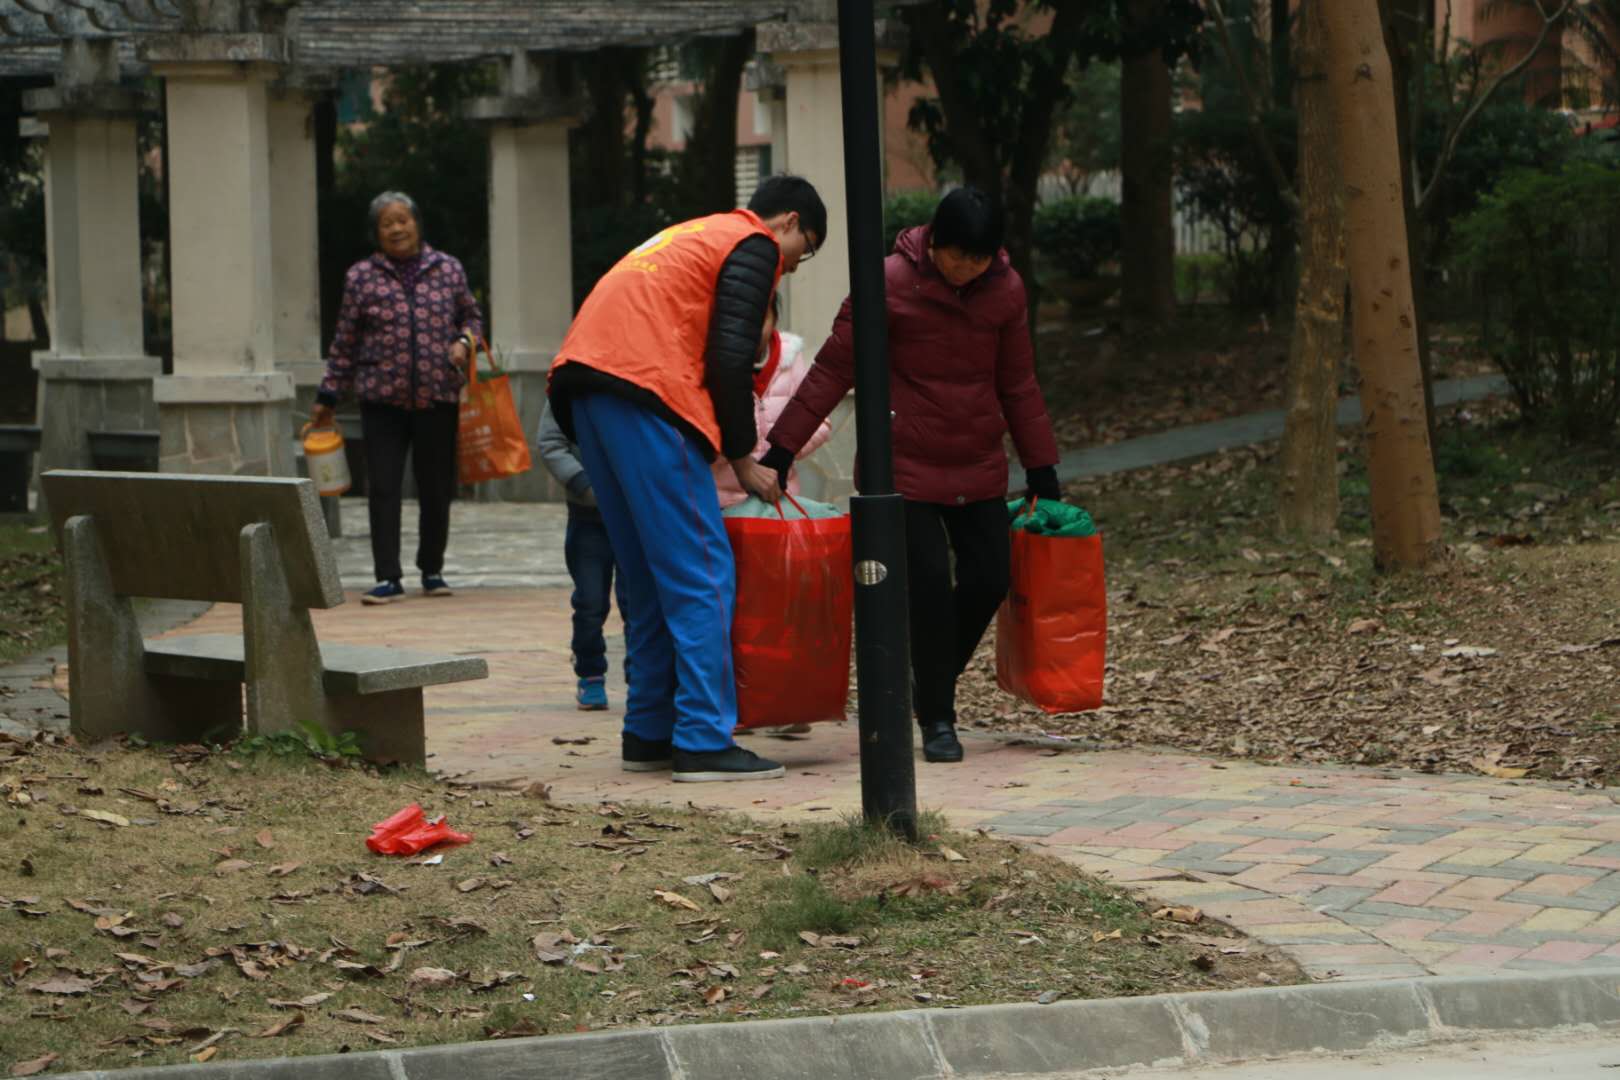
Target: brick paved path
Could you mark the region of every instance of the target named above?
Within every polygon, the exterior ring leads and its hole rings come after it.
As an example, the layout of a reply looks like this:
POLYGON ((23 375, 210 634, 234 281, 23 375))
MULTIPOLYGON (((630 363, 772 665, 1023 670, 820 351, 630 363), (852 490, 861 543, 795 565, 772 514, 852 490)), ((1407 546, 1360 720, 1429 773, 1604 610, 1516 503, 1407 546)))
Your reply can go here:
MULTIPOLYGON (((1168 902, 1191 903, 1292 955, 1317 978, 1364 978, 1620 964, 1620 808, 1605 794, 1529 782, 1364 769, 1278 768, 1171 753, 1063 751, 968 734, 966 762, 958 767, 918 764, 919 803, 943 811, 958 828, 983 827, 1040 845, 1056 855, 1168 902)), ((430 765, 450 774, 487 781, 540 779, 552 784, 557 801, 629 800, 732 808, 763 816, 814 818, 859 810, 858 761, 853 724, 822 725, 802 739, 747 735, 751 746, 789 765, 785 781, 677 786, 659 775, 618 771, 618 712, 585 715, 574 710, 568 656, 568 590, 554 587, 468 589, 451 599, 420 599, 371 610, 355 602, 314 616, 321 638, 475 653, 490 659, 490 680, 428 690, 430 765), (553 742, 591 735, 585 746, 553 742)), ((239 611, 222 605, 179 633, 239 629, 239 611)), ((623 702, 616 659, 610 689, 615 706, 623 702)))

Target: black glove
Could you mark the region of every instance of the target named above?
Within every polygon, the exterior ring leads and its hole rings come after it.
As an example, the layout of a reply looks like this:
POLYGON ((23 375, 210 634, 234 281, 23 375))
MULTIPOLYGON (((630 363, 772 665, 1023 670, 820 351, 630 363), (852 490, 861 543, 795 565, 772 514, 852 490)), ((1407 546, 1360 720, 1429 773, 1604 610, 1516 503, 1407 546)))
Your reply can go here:
POLYGON ((1028 493, 1036 498, 1054 501, 1061 501, 1062 495, 1055 464, 1026 470, 1025 476, 1028 493))
POLYGON ((784 448, 772 444, 769 450, 759 460, 759 464, 777 473, 780 485, 785 492, 789 481, 789 475, 793 462, 793 455, 784 448))

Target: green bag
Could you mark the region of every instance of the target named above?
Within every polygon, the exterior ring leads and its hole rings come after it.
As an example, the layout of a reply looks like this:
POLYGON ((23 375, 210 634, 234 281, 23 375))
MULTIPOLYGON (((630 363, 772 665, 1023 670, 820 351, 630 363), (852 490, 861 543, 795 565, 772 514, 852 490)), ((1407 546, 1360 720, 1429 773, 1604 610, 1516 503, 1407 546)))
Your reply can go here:
POLYGON ((1038 535, 1058 537, 1087 537, 1097 535, 1097 530, 1091 516, 1086 510, 1058 501, 1039 499, 1031 510, 1028 500, 1016 500, 1007 504, 1012 529, 1038 535))
POLYGON ((846 516, 844 511, 835 505, 819 502, 805 498, 785 496, 779 505, 767 504, 755 496, 749 495, 745 500, 721 512, 724 518, 768 518, 773 520, 828 519, 846 516))

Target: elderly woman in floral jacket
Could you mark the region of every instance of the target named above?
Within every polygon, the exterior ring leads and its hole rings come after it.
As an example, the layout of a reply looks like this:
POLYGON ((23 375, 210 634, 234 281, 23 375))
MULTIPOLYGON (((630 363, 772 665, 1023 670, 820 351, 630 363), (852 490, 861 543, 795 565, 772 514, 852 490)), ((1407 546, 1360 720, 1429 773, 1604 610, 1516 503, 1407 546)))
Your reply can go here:
POLYGON ((389 190, 371 201, 369 220, 379 251, 349 267, 325 376, 311 417, 316 426, 330 425, 338 395, 353 390, 361 406, 371 538, 377 585, 361 597, 364 604, 384 604, 404 597, 400 553, 401 502, 405 459, 410 452, 419 500, 419 541, 416 560, 425 596, 451 595, 442 573, 449 528, 450 505, 457 485, 456 441, 459 397, 483 322, 460 261, 421 242, 421 218, 415 202, 406 194, 389 190))

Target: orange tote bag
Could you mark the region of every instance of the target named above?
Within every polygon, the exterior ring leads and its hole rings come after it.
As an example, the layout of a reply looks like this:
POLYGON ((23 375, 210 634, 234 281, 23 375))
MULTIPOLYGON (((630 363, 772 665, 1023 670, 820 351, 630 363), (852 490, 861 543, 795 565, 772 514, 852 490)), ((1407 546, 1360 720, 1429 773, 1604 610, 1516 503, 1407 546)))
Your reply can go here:
POLYGON ((1050 713, 1077 712, 1101 707, 1103 700, 1106 630, 1106 599, 1101 536, 1059 537, 1014 530, 1011 535, 1011 587, 997 617, 997 675, 1000 688, 1050 713))
POLYGON ((531 467, 530 449, 523 430, 507 375, 496 368, 486 342, 479 340, 479 347, 495 374, 480 379, 476 351, 469 369, 469 377, 460 406, 457 451, 460 484, 467 485, 519 475, 531 467))

